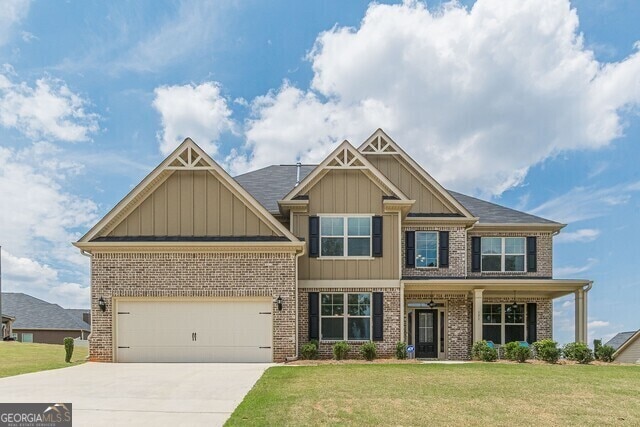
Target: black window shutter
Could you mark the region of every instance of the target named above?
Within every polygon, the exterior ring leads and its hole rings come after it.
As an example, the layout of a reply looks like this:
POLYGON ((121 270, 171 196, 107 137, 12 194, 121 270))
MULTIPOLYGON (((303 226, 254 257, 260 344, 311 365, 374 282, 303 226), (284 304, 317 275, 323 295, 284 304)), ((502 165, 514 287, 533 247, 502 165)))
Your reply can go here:
POLYGON ((383 227, 383 220, 382 216, 372 216, 372 257, 382 257, 383 251, 383 238, 382 233, 383 227))
POLYGON ((415 268, 415 231, 405 231, 405 249, 406 267, 411 268, 415 268))
POLYGON ((372 341, 383 341, 383 292, 373 292, 373 324, 372 341))
POLYGON ((533 236, 529 236, 531 237, 527 237, 526 243, 527 259, 527 272, 537 272, 537 237, 533 236))
POLYGON ((527 342, 531 344, 537 340, 537 303, 527 303, 527 342))
POLYGON ((319 326, 320 321, 319 312, 319 292, 309 292, 308 295, 308 303, 309 325, 308 324, 309 332, 309 340, 319 340, 320 336, 319 331, 319 326))
POLYGON ((439 268, 449 268, 449 231, 439 231, 439 268))
POLYGON ((320 241, 319 232, 319 217, 315 216, 309 216, 309 257, 319 257, 319 248, 320 244, 319 239, 320 241))
POLYGON ((481 237, 474 236, 471 240, 472 242, 472 272, 481 272, 481 237))

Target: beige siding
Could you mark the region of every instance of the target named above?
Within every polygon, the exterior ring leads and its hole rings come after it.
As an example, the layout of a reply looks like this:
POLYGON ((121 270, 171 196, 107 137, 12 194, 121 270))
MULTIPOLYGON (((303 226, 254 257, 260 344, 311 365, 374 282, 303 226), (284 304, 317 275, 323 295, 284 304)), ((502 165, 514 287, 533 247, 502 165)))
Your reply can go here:
POLYGON ((367 159, 383 174, 411 199, 417 200, 410 211, 413 213, 456 213, 434 195, 435 190, 431 188, 420 180, 401 163, 395 156, 387 155, 367 155, 367 159))
POLYGON ((615 359, 616 362, 625 363, 640 363, 640 338, 636 338, 634 342, 633 342, 625 348, 623 350, 615 359))
POLYGON ((329 214, 370 214, 383 216, 383 257, 361 260, 347 259, 330 259, 308 258, 308 250, 299 260, 299 280, 346 280, 399 279, 399 218, 397 213, 384 213, 383 204, 383 191, 362 172, 357 170, 332 170, 308 191, 309 201, 309 213, 294 214, 291 228, 294 235, 304 238, 308 243, 308 215, 329 214))
POLYGON ((213 175, 207 171, 176 171, 156 189, 109 233, 110 236, 270 236, 275 233, 213 175))

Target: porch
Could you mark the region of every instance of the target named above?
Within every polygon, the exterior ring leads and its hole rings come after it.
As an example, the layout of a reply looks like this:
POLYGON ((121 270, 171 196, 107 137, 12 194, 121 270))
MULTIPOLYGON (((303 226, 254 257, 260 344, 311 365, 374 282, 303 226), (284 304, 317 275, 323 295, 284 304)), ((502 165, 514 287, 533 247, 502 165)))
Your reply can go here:
POLYGON ((405 280, 401 282, 401 335, 407 344, 415 346, 416 357, 443 360, 469 360, 472 343, 483 339, 490 340, 499 345, 514 341, 532 342, 553 337, 553 300, 571 293, 575 293, 575 341, 587 342, 587 296, 592 282, 581 280, 522 279, 465 279, 461 280, 439 279, 435 280, 405 280))

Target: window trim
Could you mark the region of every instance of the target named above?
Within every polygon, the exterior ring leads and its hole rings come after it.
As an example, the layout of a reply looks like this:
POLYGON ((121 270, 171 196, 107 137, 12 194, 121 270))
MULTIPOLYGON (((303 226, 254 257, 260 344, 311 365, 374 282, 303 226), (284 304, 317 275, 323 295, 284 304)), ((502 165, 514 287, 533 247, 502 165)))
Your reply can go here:
POLYGON ((438 269, 440 266, 439 253, 440 235, 439 231, 429 230, 419 230, 421 231, 415 230, 415 255, 414 268, 419 269, 438 269), (417 264, 418 250, 418 246, 417 242, 418 240, 417 235, 420 233, 430 233, 436 235, 436 266, 418 266, 417 264))
POLYGON ((356 342, 365 342, 372 341, 373 325, 373 292, 332 292, 320 292, 318 304, 320 322, 319 329, 319 342, 337 342, 341 341, 356 342), (341 318, 343 321, 343 340, 329 339, 323 339, 322 332, 322 318, 341 318), (348 330, 348 323, 346 320, 350 318, 369 318, 369 339, 349 339, 348 330), (323 315, 322 312, 322 295, 334 295, 337 294, 343 294, 343 316, 323 315), (365 294, 369 295, 369 316, 351 315, 348 314, 348 295, 358 295, 360 294, 365 294))
POLYGON ((484 273, 514 273, 518 274, 527 272, 527 244, 526 237, 522 236, 481 236, 480 249, 480 271, 484 273), (487 238, 496 239, 501 239, 501 254, 484 254, 482 250, 482 240, 487 238), (506 238, 514 238, 521 239, 524 241, 522 254, 506 254, 506 238), (523 269, 521 270, 506 271, 505 268, 507 255, 519 256, 523 256, 523 269), (483 256, 501 256, 501 270, 484 270, 483 265, 483 256))
POLYGON ((21 338, 20 336, 21 342, 33 343, 33 333, 21 333, 21 338), (25 335, 30 336, 31 341, 24 341, 24 339, 25 335))
MULTIPOLYGON (((483 329, 485 325, 491 326, 495 326, 499 324, 501 332, 501 341, 505 340, 506 332, 506 325, 517 326, 522 326, 524 331, 523 336, 525 342, 527 339, 527 311, 525 302, 517 302, 518 305, 523 307, 523 323, 506 323, 506 307, 512 305, 512 303, 501 303, 483 302, 482 317, 483 318, 482 323, 483 329), (500 323, 485 323, 484 318, 484 305, 501 305, 501 319, 500 323)), ((499 342, 501 343, 494 343, 498 345, 504 345, 508 343, 499 342)))
MULTIPOLYGON (((375 214, 318 214, 319 220, 319 231, 318 235, 319 243, 318 259, 330 260, 334 260, 338 259, 342 260, 346 259, 363 260, 373 260, 373 240, 372 219, 375 214), (348 230, 348 218, 368 218, 370 232, 369 237, 369 255, 351 256, 348 255, 348 241, 349 237, 348 230), (331 236, 323 235, 322 228, 322 218, 343 218, 343 255, 336 255, 322 256, 322 238, 338 238, 341 236, 331 236)), ((350 236, 353 238, 366 238, 366 236, 350 236)))

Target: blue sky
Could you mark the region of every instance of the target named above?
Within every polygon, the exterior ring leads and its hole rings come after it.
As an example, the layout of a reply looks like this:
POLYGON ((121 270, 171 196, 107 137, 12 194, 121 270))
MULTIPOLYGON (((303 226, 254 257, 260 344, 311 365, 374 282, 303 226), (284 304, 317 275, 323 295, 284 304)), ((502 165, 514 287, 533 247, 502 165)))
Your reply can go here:
MULTIPOLYGON (((484 0, 450 3, 331 1, 110 2, 88 1, 7 1, 0 12, 0 240, 3 248, 3 291, 24 291, 68 307, 88 306, 89 262, 69 244, 111 208, 185 136, 191 136, 231 172, 238 173, 272 163, 315 162, 345 138, 356 144, 381 126, 445 186, 570 224, 555 241, 555 276, 594 279, 589 304, 590 336, 607 338, 617 331, 639 329, 640 279, 637 268, 640 234, 636 224, 640 203, 639 145, 640 59, 638 54, 640 3, 633 1, 543 0, 511 2, 484 0)), ((560 342, 573 338, 573 301, 570 296, 555 302, 555 334, 560 342)))

